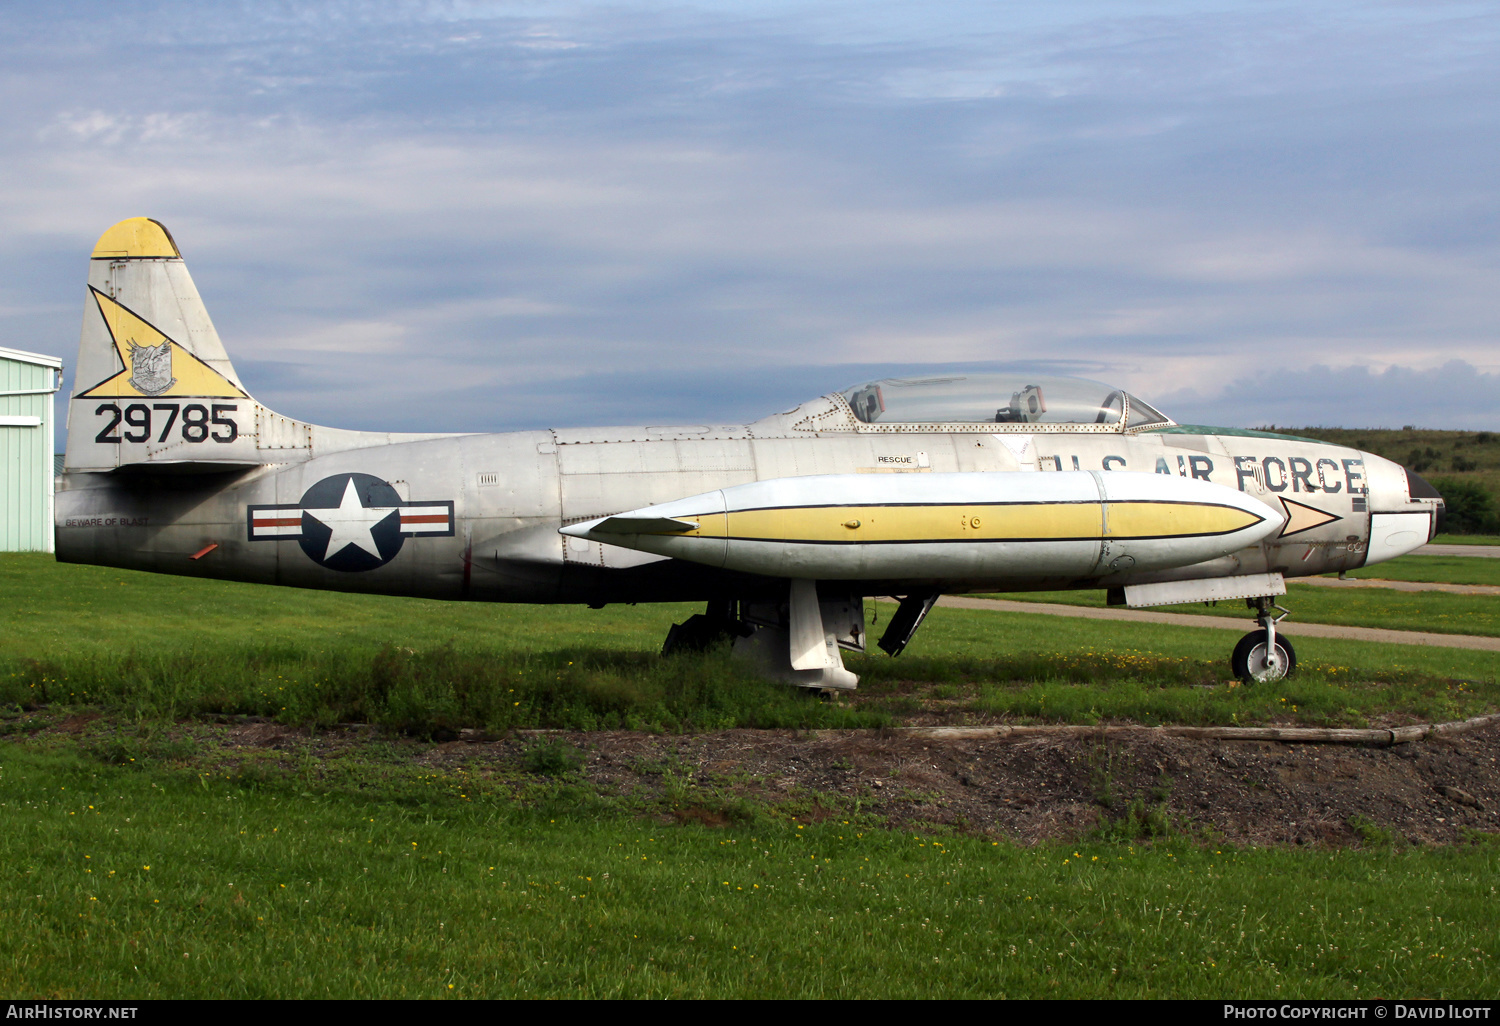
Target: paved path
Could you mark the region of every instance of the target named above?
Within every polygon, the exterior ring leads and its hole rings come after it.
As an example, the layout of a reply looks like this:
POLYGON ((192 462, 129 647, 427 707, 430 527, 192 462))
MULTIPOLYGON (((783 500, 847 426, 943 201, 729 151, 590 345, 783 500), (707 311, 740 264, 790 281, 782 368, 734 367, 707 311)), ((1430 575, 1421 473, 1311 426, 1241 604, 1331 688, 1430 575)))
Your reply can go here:
POLYGON ((1500 586, 1458 584, 1434 582, 1414 582, 1372 578, 1339 580, 1333 577, 1288 578, 1288 583, 1338 588, 1372 588, 1410 592, 1438 591, 1459 594, 1482 595, 1500 595, 1500 586))
MULTIPOLYGON (((1246 619, 1113 608, 1072 606, 943 595, 938 604, 946 607, 1183 626, 1231 630, 1247 632, 1255 626, 1252 620, 1246 619)), ((1485 650, 1500 652, 1500 638, 1303 623, 1285 620, 1277 627, 1278 632, 1290 635, 1374 642, 1485 650)))
POLYGON ((1416 550, 1413 554, 1420 555, 1443 556, 1462 556, 1500 558, 1500 546, 1452 544, 1427 544, 1416 550))

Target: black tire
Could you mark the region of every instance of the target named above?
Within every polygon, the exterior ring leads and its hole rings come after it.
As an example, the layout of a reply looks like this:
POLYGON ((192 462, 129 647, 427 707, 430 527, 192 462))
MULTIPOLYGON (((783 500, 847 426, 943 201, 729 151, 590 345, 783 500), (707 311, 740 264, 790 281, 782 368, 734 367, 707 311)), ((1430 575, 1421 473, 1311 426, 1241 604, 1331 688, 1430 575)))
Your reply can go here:
POLYGON ((1284 673, 1274 673, 1266 664, 1265 652, 1266 632, 1262 630, 1255 630, 1242 637, 1233 651, 1231 663, 1234 674, 1247 685, 1259 683, 1272 683, 1290 676, 1294 672, 1296 664, 1296 654, 1291 642, 1283 634, 1277 633, 1275 644, 1285 668, 1284 673))

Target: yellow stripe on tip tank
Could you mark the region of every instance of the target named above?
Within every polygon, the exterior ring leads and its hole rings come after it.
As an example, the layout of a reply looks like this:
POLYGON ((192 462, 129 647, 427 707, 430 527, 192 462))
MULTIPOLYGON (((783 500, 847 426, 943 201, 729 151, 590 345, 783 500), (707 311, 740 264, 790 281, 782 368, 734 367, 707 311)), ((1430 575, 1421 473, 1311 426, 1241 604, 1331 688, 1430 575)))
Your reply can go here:
POLYGON ((996 505, 891 506, 847 506, 749 510, 684 517, 700 523, 699 529, 676 535, 774 541, 879 543, 884 542, 1031 539, 1045 540, 1177 536, 1227 533, 1253 525, 1260 518, 1230 506, 1147 502, 1108 503, 1107 518, 1099 502, 996 505))
POLYGON ((1252 526, 1263 519, 1250 512, 1231 506, 1208 504, 1141 501, 1137 502, 1112 502, 1108 504, 1108 536, 1114 538, 1208 535, 1226 534, 1252 526))

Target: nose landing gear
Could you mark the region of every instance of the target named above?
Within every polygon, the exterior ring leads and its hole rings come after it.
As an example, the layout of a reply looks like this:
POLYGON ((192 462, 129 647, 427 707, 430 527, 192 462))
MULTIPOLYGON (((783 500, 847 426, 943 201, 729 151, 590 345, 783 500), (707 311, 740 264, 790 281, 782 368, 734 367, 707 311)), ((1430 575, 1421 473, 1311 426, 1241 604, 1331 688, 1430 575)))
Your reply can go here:
POLYGON ((1234 674, 1247 684, 1270 683, 1284 679, 1292 673, 1296 664, 1295 652, 1289 640, 1276 632, 1276 625, 1291 612, 1265 597, 1247 599, 1247 606, 1256 610, 1256 618, 1261 627, 1249 633, 1240 639, 1232 654, 1231 663, 1234 674), (1272 610, 1281 610, 1277 616, 1272 610))

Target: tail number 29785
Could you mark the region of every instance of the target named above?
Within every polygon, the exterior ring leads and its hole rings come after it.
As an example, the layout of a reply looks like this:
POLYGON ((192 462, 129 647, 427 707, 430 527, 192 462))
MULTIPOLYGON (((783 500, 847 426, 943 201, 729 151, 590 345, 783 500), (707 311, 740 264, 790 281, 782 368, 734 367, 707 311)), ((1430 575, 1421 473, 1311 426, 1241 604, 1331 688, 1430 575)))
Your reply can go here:
POLYGON ((110 418, 94 439, 99 443, 146 442, 153 437, 153 413, 158 415, 159 432, 155 440, 160 443, 167 442, 175 427, 185 442, 199 443, 211 440, 218 443, 232 443, 238 438, 238 428, 234 419, 225 415, 237 412, 237 404, 189 404, 180 406, 175 403, 131 404, 121 408, 117 403, 103 403, 96 408, 96 416, 106 416, 110 418))

